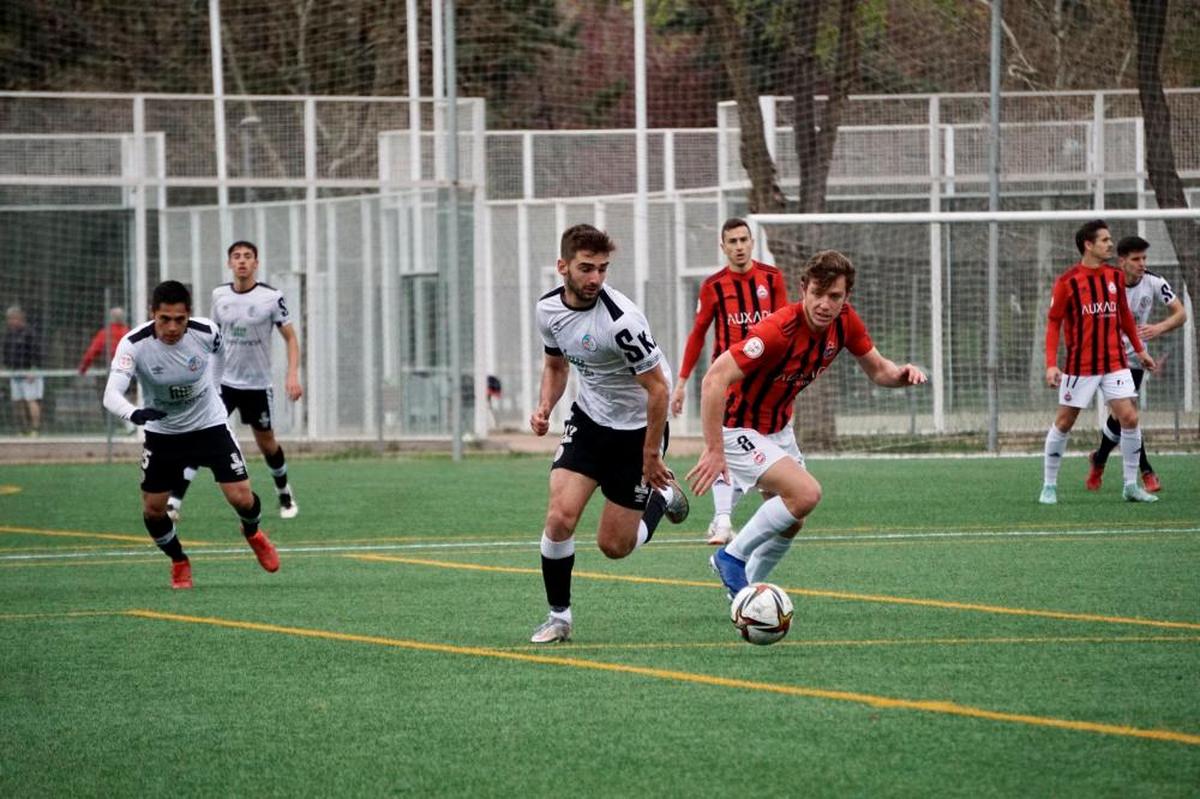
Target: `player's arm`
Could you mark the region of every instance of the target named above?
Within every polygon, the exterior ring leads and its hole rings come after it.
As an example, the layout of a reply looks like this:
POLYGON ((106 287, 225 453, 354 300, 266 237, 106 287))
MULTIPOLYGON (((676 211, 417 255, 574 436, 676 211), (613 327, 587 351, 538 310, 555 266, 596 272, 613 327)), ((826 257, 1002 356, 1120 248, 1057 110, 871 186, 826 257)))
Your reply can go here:
POLYGON ((78 371, 81 375, 85 374, 90 367, 95 358, 99 355, 105 344, 105 335, 107 328, 102 328, 93 338, 81 359, 78 367, 78 371))
POLYGON ((665 488, 668 484, 671 474, 662 457, 662 444, 667 418, 669 390, 668 381, 661 365, 635 375, 635 379, 646 392, 647 424, 643 448, 643 479, 654 488, 665 488))
POLYGON ((569 374, 569 365, 559 350, 547 346, 545 355, 539 395, 539 403, 530 418, 530 427, 537 436, 545 435, 549 429, 549 417, 555 406, 565 391, 569 374))
POLYGON ((698 360, 704 344, 708 329, 714 317, 716 305, 710 296, 711 290, 706 284, 701 290, 693 327, 687 339, 677 381, 671 396, 671 414, 677 416, 681 413, 686 395, 686 384, 698 360))
POLYGON ((125 398, 125 394, 129 387, 134 374, 134 358, 132 348, 124 341, 117 348, 106 385, 103 400, 104 408, 121 419, 140 425, 148 421, 164 418, 167 414, 160 410, 152 408, 139 408, 125 398))
POLYGON ((1150 340, 1179 327, 1185 324, 1187 320, 1187 311, 1180 297, 1175 297, 1166 304, 1170 312, 1169 316, 1157 323, 1139 326, 1138 331, 1144 341, 1150 340))
POLYGON ((722 432, 722 421, 727 390, 731 385, 746 377, 730 351, 725 351, 711 364, 704 377, 701 389, 701 421, 704 440, 704 449, 697 463, 686 475, 694 494, 701 495, 720 477, 729 483, 729 477, 724 450, 724 440, 722 432))
POLYGON ((1117 295, 1117 301, 1118 323, 1121 331, 1125 334, 1146 371, 1154 373, 1157 369, 1157 363, 1149 354, 1139 334, 1136 322, 1128 303, 1123 272, 1118 271, 1119 283, 1117 295))
POLYGON ((1045 365, 1046 369, 1045 378, 1048 385, 1057 388, 1063 375, 1057 364, 1057 354, 1062 324, 1068 299, 1066 282, 1060 279, 1055 283, 1047 319, 1047 327, 1045 337, 1045 365))
POLYGON ((285 388, 288 398, 293 402, 298 400, 303 395, 303 389, 299 379, 300 350, 298 337, 292 325, 289 323, 280 325, 278 329, 286 344, 288 365, 285 383, 285 388))
POLYGON ((860 367, 870 380, 880 386, 897 388, 926 383, 927 378, 923 371, 915 365, 910 363, 899 366, 879 353, 878 348, 872 347, 866 354, 856 357, 860 367))

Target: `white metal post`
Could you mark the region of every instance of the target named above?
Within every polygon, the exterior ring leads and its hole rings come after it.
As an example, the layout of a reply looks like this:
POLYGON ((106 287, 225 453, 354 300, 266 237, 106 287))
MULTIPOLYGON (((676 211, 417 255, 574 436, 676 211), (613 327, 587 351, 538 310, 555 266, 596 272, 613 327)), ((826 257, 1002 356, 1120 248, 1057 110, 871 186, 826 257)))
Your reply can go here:
MULTIPOLYGON (((159 182, 157 188, 157 217, 158 239, 159 267, 160 276, 168 274, 170 260, 169 233, 167 221, 168 195, 166 183, 167 172, 166 165, 166 148, 165 135, 157 132, 154 136, 156 143, 156 156, 155 175, 159 182)), ((130 317, 131 320, 140 318, 136 313, 130 317)))
MULTIPOLYGON (((476 285, 473 292, 475 313, 473 334, 476 395, 474 422, 475 435, 479 438, 486 437, 489 431, 489 411, 487 399, 487 376, 495 373, 495 352, 496 342, 494 312, 494 263, 491 244, 491 216, 486 201, 485 105, 483 100, 477 100, 472 105, 472 170, 474 209, 473 263, 483 268, 482 286, 476 285)), ((479 280, 478 268, 473 272, 479 280)))
POLYGON ((536 391, 540 391, 538 365, 541 361, 534 351, 532 330, 535 323, 533 294, 535 290, 531 281, 531 251, 529 217, 529 202, 534 196, 532 133, 526 132, 522 135, 523 187, 523 200, 517 203, 517 244, 519 305, 522 323, 519 327, 520 331, 522 378, 521 394, 523 409, 532 412, 536 402, 536 391))
MULTIPOLYGON (((1147 172, 1145 164, 1145 142, 1144 121, 1143 117, 1136 117, 1135 122, 1135 185, 1136 207, 1143 210, 1146 206, 1146 178, 1147 172)), ((1136 225, 1136 235, 1143 238, 1146 234, 1146 224, 1144 219, 1138 219, 1136 225)))
POLYGON ((760 95, 758 99, 767 149, 773 163, 778 163, 776 158, 777 148, 777 115, 776 96, 760 95))
MULTIPOLYGON (((929 225, 930 247, 930 353, 931 385, 933 405, 933 428, 936 433, 945 433, 945 416, 944 405, 945 387, 942 340, 943 291, 942 278, 942 231, 940 223, 933 223, 929 225)), ((940 173, 942 158, 940 151, 941 134, 940 129, 940 106, 938 96, 932 96, 929 103, 929 131, 928 135, 930 179, 929 211, 934 212, 940 211, 941 181, 942 177, 940 173)))
POLYGON ((1093 203, 1096 210, 1105 209, 1105 172, 1106 168, 1105 143, 1105 120, 1104 97, 1103 92, 1096 91, 1093 98, 1093 120, 1092 124, 1093 136, 1093 165, 1094 188, 1093 203))
POLYGON ((330 377, 321 373, 321 363, 317 351, 318 318, 315 313, 321 296, 319 285, 317 263, 318 259, 316 166, 317 152, 315 99, 309 97, 304 100, 304 127, 305 179, 307 184, 305 191, 305 237, 304 260, 305 286, 304 311, 306 328, 310 333, 306 350, 306 382, 310 387, 309 398, 304 409, 306 413, 307 433, 310 438, 316 438, 318 417, 323 411, 318 387, 330 377))
POLYGON ((646 282, 649 278, 649 253, 648 154, 646 84, 645 0, 634 0, 635 110, 635 126, 636 193, 634 215, 634 255, 635 301, 640 309, 645 307, 646 282))
POLYGON ((321 294, 319 328, 324 360, 328 371, 321 383, 323 391, 321 413, 322 430, 327 435, 339 435, 338 427, 340 394, 340 382, 338 374, 339 359, 338 350, 340 270, 339 258, 337 214, 339 206, 338 201, 328 201, 323 204, 325 235, 325 270, 321 280, 323 287, 321 294))
POLYGON ((231 225, 228 212, 229 203, 226 131, 223 78, 223 57, 221 27, 220 0, 209 0, 209 14, 211 69, 213 91, 214 135, 215 156, 218 186, 219 228, 223 247, 231 240, 231 225))
POLYGON ((202 249, 202 216, 200 211, 191 209, 188 213, 190 236, 190 279, 193 292, 198 293, 201 286, 202 274, 202 267, 204 256, 202 249))
POLYGON ((141 321, 148 317, 141 316, 148 312, 148 283, 147 226, 145 128, 144 97, 138 94, 133 100, 133 124, 134 130, 133 153, 133 175, 137 180, 137 184, 134 188, 134 275, 135 294, 140 295, 136 315, 131 318, 141 321))
POLYGON ((376 367, 375 343, 376 339, 375 318, 376 285, 375 276, 374 241, 372 219, 374 206, 382 207, 382 200, 378 198, 360 199, 361 273, 361 307, 362 375, 363 409, 364 418, 363 433, 368 434, 378 433, 376 427, 377 411, 376 398, 379 379, 376 367))

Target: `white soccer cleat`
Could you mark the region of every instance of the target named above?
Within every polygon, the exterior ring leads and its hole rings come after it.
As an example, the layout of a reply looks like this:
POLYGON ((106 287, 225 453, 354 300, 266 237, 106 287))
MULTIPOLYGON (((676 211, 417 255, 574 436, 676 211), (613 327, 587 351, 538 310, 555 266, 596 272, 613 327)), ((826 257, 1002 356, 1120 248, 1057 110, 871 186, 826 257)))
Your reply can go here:
POLYGON ((729 515, 719 514, 713 518, 708 528, 708 536, 707 543, 711 545, 724 545, 733 539, 733 531, 731 521, 729 515))
POLYGON ((666 505, 664 514, 670 523, 677 524, 683 522, 688 516, 690 507, 688 500, 680 485, 673 478, 669 481, 672 489, 672 498, 666 505))
POLYGON ((1057 504, 1056 485, 1045 484, 1042 489, 1039 498, 1039 504, 1052 505, 1057 504))
POLYGON ((298 506, 294 499, 294 495, 289 485, 277 494, 280 506, 280 517, 283 519, 290 519, 295 518, 298 514, 298 506))
POLYGON ((563 642, 570 640, 572 628, 572 623, 551 614, 544 623, 535 630, 530 639, 531 642, 541 644, 563 642))
POLYGON ((1126 483, 1123 488, 1123 497, 1126 501, 1135 502, 1155 502, 1159 500, 1159 497, 1146 491, 1135 483, 1126 483))

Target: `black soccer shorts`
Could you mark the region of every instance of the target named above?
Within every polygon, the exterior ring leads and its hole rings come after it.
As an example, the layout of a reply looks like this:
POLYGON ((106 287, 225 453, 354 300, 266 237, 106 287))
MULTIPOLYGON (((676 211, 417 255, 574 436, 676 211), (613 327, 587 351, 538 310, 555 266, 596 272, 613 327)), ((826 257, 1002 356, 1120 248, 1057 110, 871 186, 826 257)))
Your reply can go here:
POLYGON ((143 476, 141 489, 148 493, 163 493, 175 488, 185 467, 206 467, 212 470, 217 483, 230 483, 249 479, 242 453, 227 425, 223 424, 199 430, 176 434, 146 432, 141 465, 143 476))
MULTIPOLYGON (((627 430, 614 429, 598 424, 585 414, 577 405, 573 403, 570 416, 565 423, 563 436, 550 469, 565 469, 582 474, 598 482, 603 496, 617 505, 637 510, 645 510, 651 488, 642 479, 642 454, 646 428, 627 430)), ((663 455, 665 455, 670 432, 664 431, 663 455)))
POLYGON ((228 414, 238 409, 241 422, 259 431, 267 431, 272 429, 273 392, 271 388, 261 389, 243 389, 222 385, 220 393, 228 414))

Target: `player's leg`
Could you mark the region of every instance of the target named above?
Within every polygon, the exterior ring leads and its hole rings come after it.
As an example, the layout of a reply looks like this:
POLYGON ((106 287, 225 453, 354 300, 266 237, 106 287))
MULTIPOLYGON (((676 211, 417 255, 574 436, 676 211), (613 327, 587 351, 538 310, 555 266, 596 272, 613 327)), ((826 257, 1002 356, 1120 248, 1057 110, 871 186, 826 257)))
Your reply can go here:
MULTIPOLYGON (((1146 454, 1145 435, 1143 431, 1142 438, 1142 445, 1139 451, 1139 465, 1144 487, 1148 492, 1157 493, 1161 488, 1161 483, 1146 454)), ((1146 372, 1142 369, 1130 369, 1135 389, 1140 393, 1140 388, 1146 372)))
MULTIPOLYGON (((550 643, 568 640, 572 630, 571 597, 571 579, 575 557, 574 533, 580 516, 598 484, 594 478, 560 465, 566 454, 559 457, 551 471, 547 512, 540 546, 542 575, 549 612, 547 620, 535 630, 531 638, 532 643, 550 643)), ((569 441, 563 447, 571 446, 569 441)))
POLYGON ((1109 401, 1110 410, 1121 424, 1121 435, 1120 446, 1123 462, 1123 497, 1129 501, 1152 502, 1159 498, 1143 489, 1137 483, 1140 450, 1142 446, 1142 438, 1139 422, 1136 395, 1132 397, 1112 397, 1109 401))
POLYGON ((143 475, 141 484, 143 503, 143 520, 145 528, 155 543, 172 561, 171 583, 173 588, 186 589, 193 586, 190 562, 177 535, 174 523, 167 514, 167 503, 170 485, 180 468, 178 457, 178 437, 147 432, 142 455, 141 467, 143 475))
POLYGON ((741 491, 719 477, 711 488, 714 507, 714 516, 708 527, 708 544, 721 545, 729 542, 732 537, 732 512, 737 500, 741 495, 741 491))
POLYGON ((1101 429, 1101 433, 1097 449, 1089 454, 1089 473, 1085 483, 1087 490, 1098 491, 1102 483, 1102 475, 1106 466, 1107 460, 1113 449, 1118 446, 1120 439, 1120 422, 1110 414, 1101 429))
POLYGON ((1047 432, 1044 444, 1043 485, 1039 498, 1040 504, 1057 504, 1057 479, 1071 430, 1077 419, 1080 410, 1088 405, 1099 387, 1099 377, 1063 375, 1059 388, 1059 403, 1054 421, 1047 432))
POLYGON ((273 428, 273 396, 271 389, 241 392, 244 398, 239 404, 242 420, 251 426, 258 449, 263 455, 273 480, 279 504, 281 518, 294 518, 298 513, 298 506, 295 502, 294 494, 288 480, 288 468, 283 449, 276 439, 273 428))
POLYGON ((179 523, 181 516, 181 508, 183 500, 199 470, 194 466, 187 466, 182 469, 178 478, 171 489, 168 501, 168 508, 167 512, 173 522, 179 523))
POLYGON ((242 533, 262 567, 270 573, 279 569, 279 557, 265 530, 259 527, 261 519, 261 500, 252 490, 242 452, 227 425, 220 425, 199 432, 203 436, 201 464, 211 468, 224 496, 239 518, 242 533))

